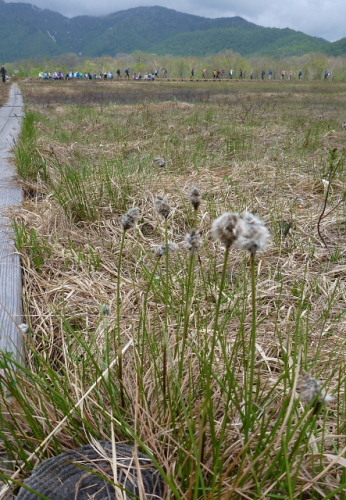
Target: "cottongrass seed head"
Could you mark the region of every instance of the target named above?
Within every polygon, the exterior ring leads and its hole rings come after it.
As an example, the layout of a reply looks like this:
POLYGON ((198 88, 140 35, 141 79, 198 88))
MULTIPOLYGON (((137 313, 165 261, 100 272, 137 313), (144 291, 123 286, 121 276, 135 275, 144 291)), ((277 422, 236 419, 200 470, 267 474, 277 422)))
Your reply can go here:
POLYGON ((168 249, 168 253, 174 252, 178 250, 179 248, 178 244, 170 242, 169 242, 166 244, 161 245, 156 249, 155 253, 156 257, 160 258, 161 257, 165 255, 166 255, 168 249))
POLYGON ((127 213, 122 217, 121 221, 124 231, 125 231, 135 226, 137 220, 140 214, 140 210, 138 207, 134 207, 130 209, 129 209, 127 213))
POLYGON ((160 157, 156 157, 155 159, 154 157, 154 161, 158 166, 162 167, 166 167, 166 163, 165 160, 160 157))
POLYGON ((193 230, 188 234, 186 235, 185 240, 185 245, 188 250, 193 254, 197 253, 202 245, 202 240, 200 232, 195 230, 193 230))
POLYGON ((242 215, 243 225, 244 230, 242 231, 237 240, 237 244, 240 248, 248 250, 253 257, 257 251, 262 251, 267 248, 268 242, 270 235, 269 231, 262 220, 250 212, 244 211, 242 215))
POLYGON ((323 388, 324 384, 319 380, 312 376, 309 372, 303 371, 298 380, 297 391, 302 402, 307 405, 314 403, 315 412, 319 410, 322 405, 326 405, 335 399, 323 388))
POLYGON ((226 212, 213 221, 211 229, 213 237, 218 240, 226 246, 226 248, 230 247, 239 237, 242 233, 244 229, 244 224, 238 213, 226 212))
POLYGON ((111 313, 111 309, 109 305, 107 304, 101 304, 100 308, 100 312, 102 316, 109 316, 111 313))
POLYGON ((194 209, 195 210, 197 211, 200 205, 202 200, 200 191, 199 190, 197 187, 192 187, 190 193, 190 201, 194 209))
POLYGON ((161 196, 157 196, 155 200, 155 207, 158 213, 164 217, 166 219, 167 219, 171 211, 171 207, 166 199, 161 196))
POLYGON ((20 330, 23 335, 27 334, 29 331, 29 325, 25 323, 22 323, 18 325, 19 330, 20 330))

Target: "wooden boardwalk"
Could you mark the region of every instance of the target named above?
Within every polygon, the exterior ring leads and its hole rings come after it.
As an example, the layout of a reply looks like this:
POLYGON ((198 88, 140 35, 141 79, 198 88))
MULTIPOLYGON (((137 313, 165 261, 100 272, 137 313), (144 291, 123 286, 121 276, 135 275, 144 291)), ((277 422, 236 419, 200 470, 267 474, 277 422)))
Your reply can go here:
POLYGON ((8 215, 8 208, 22 204, 22 190, 16 182, 16 170, 11 160, 13 148, 21 130, 21 123, 23 115, 23 101, 18 85, 12 84, 10 91, 9 101, 0 109, 0 351, 12 352, 17 360, 20 355, 22 344, 22 332, 19 326, 23 321, 22 296, 22 283, 20 258, 15 248, 13 224, 8 215))

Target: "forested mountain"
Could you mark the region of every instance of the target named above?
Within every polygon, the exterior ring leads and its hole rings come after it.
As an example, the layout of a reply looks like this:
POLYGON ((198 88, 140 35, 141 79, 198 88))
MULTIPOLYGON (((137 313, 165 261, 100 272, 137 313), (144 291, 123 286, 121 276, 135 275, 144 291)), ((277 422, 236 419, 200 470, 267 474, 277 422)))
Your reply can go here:
POLYGON ((346 37, 335 42, 328 44, 325 49, 325 53, 328 55, 335 56, 345 56, 346 54, 346 37))
POLYGON ((328 43, 322 39, 312 37, 290 29, 264 28, 254 25, 229 28, 216 28, 203 31, 198 31, 187 33, 181 33, 162 42, 152 48, 153 52, 160 54, 171 54, 184 56, 192 54, 198 56, 203 56, 210 53, 210 47, 213 47, 213 54, 225 50, 230 49, 244 56, 255 55, 286 56, 299 56, 311 52, 323 52, 328 43), (187 52, 188 47, 189 54, 187 52))
POLYGON ((4 63, 12 61, 40 56, 52 56, 68 53, 75 53, 86 57, 113 56, 120 53, 131 53, 136 50, 152 53, 185 56, 191 55, 202 56, 226 50, 232 50, 243 55, 296 56, 311 52, 325 52, 331 55, 346 55, 346 39, 333 43, 289 29, 263 28, 238 17, 213 19, 181 13, 174 10, 156 6, 134 8, 100 17, 80 16, 69 19, 58 13, 23 3, 6 3, 0 0, 1 35, 0 40, 0 62, 4 63))

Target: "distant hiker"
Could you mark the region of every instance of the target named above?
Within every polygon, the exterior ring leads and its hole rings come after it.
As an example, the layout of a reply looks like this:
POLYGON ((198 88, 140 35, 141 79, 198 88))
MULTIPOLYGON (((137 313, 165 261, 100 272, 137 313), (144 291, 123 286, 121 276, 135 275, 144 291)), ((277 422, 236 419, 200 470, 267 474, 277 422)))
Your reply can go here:
POLYGON ((6 78, 7 72, 5 68, 4 67, 3 65, 0 70, 1 74, 2 82, 4 83, 6 82, 6 78))
POLYGON ((284 79, 285 79, 285 74, 287 73, 283 70, 281 73, 281 78, 284 79))
POLYGON ((232 68, 229 72, 229 75, 230 79, 233 79, 233 72, 232 68))
POLYGON ((253 77, 253 71, 251 71, 250 74, 250 78, 252 81, 253 77))
POLYGON ((167 69, 163 69, 163 77, 166 78, 167 74, 167 69))
POLYGON ((118 68, 116 72, 117 74, 117 78, 120 78, 121 76, 121 70, 119 69, 118 68))
POLYGON ((271 69, 269 72, 269 80, 271 80, 273 73, 273 72, 271 69))
POLYGON ((303 75, 302 71, 299 71, 298 74, 299 80, 303 79, 302 78, 302 73, 303 75))
POLYGON ((192 68, 191 71, 191 78, 194 78, 195 74, 194 68, 192 68))
POLYGON ((128 78, 129 80, 130 76, 130 71, 127 67, 127 69, 125 69, 125 78, 128 78))
POLYGON ((289 80, 292 80, 293 73, 291 70, 289 73, 289 80))
POLYGON ((213 73, 213 78, 216 79, 217 77, 217 70, 214 70, 213 73))
POLYGON ((156 78, 160 77, 158 76, 159 74, 159 70, 157 68, 154 73, 156 78))
POLYGON ((263 69, 261 75, 262 80, 264 80, 265 75, 265 71, 263 69))
POLYGON ((202 72, 202 79, 205 79, 206 75, 206 69, 203 69, 202 72))
POLYGON ((327 80, 330 74, 328 71, 325 71, 324 76, 324 80, 327 80))
POLYGON ((240 70, 239 78, 242 79, 243 79, 243 72, 244 71, 240 70))
POLYGON ((221 71, 222 79, 223 79, 225 74, 225 70, 223 70, 221 71))

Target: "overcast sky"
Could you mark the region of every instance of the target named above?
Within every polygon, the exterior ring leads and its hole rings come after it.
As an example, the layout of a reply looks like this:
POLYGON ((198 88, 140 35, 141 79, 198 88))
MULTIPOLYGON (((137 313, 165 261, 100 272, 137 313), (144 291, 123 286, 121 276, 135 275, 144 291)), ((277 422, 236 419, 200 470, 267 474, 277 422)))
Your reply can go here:
MULTIPOLYGON (((43 9, 46 8, 60 13, 68 17, 73 17, 79 15, 105 15, 134 7, 158 5, 169 8, 173 8, 178 11, 210 18, 240 16, 249 21, 265 27, 291 28, 314 36, 318 36, 333 41, 346 37, 346 0, 178 0, 174 2, 167 0, 53 0, 34 0, 30 2, 19 2, 33 4, 43 9)), ((4 0, 8 2, 19 0, 4 0)))

